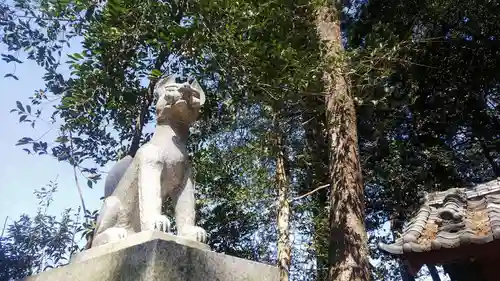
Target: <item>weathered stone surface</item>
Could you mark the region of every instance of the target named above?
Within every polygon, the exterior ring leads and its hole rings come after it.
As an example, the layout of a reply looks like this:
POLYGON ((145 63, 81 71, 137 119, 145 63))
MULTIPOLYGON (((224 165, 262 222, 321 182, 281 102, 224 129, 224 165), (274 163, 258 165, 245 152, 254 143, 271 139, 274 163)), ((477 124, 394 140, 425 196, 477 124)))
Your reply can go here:
POLYGON ((74 254, 71 259, 71 263, 79 262, 97 257, 108 253, 113 252, 133 246, 142 244, 149 241, 157 239, 168 241, 171 241, 176 243, 203 250, 210 250, 210 247, 206 244, 174 235, 158 231, 145 231, 131 235, 125 239, 120 241, 112 242, 96 247, 74 254))
POLYGON ((171 223, 170 219, 162 213, 162 206, 167 198, 171 198, 174 206, 175 220, 178 232, 181 236, 195 241, 206 242, 206 231, 200 227, 195 225, 195 188, 194 177, 186 146, 190 127, 200 114, 200 109, 205 101, 205 95, 199 83, 195 81, 191 83, 177 83, 174 75, 158 80, 155 86, 154 93, 156 100, 156 126, 154 134, 148 142, 139 148, 134 157, 127 156, 118 162, 110 172, 105 184, 105 199, 98 218, 91 242, 88 247, 96 247, 124 239, 128 236, 142 231, 159 230, 169 232, 171 223))
POLYGON ((159 237, 154 233, 150 233, 152 240, 137 244, 133 243, 147 238, 146 232, 130 236, 122 241, 101 246, 90 250, 95 251, 102 247, 111 247, 114 252, 108 252, 112 249, 101 249, 101 254, 94 252, 94 256, 79 262, 75 262, 61 268, 50 270, 35 276, 27 277, 24 281, 124 281, 154 281, 158 280, 167 281, 277 281, 279 274, 277 268, 272 266, 242 259, 202 249, 180 244, 181 240, 167 240, 162 232, 159 237), (120 248, 119 243, 130 243, 131 246, 120 248))

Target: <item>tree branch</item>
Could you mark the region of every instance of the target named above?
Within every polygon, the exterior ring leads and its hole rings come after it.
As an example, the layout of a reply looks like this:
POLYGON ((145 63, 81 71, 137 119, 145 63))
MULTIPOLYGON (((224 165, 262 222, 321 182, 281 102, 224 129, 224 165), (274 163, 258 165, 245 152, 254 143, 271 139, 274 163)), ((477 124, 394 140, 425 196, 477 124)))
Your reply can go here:
POLYGON ((296 201, 301 199, 314 193, 322 189, 326 188, 330 186, 330 184, 324 184, 326 185, 322 185, 316 188, 315 189, 304 194, 292 199, 292 201, 296 201))
POLYGON ((73 156, 73 147, 72 136, 71 131, 69 131, 70 149, 70 153, 73 163, 71 163, 73 167, 73 173, 75 182, 79 195, 81 201, 82 209, 84 214, 84 218, 87 213, 87 210, 84 202, 83 193, 80 185, 78 180, 76 168, 77 165, 75 160, 73 156))
MULTIPOLYGON (((148 89, 146 95, 143 99, 142 106, 136 121, 135 131, 129 150, 127 154, 134 157, 139 148, 142 135, 143 128, 145 124, 147 115, 149 111, 149 107, 151 106, 154 97, 153 93, 157 80, 153 79, 149 81, 148 89)), ((159 70, 165 62, 168 57, 169 52, 164 48, 160 53, 155 63, 154 68, 159 70)))

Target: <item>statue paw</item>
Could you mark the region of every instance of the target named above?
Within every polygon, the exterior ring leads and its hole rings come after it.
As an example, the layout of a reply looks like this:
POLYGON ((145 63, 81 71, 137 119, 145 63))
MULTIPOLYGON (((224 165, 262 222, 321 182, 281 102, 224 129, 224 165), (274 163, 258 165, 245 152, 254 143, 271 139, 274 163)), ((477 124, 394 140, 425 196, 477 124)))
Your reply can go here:
POLYGON ((126 229, 124 228, 112 228, 113 230, 113 234, 116 238, 117 240, 121 240, 125 239, 128 235, 128 233, 126 229))
POLYGON ((206 243, 207 239, 207 235, 206 231, 202 228, 197 226, 185 226, 180 233, 180 236, 186 237, 186 238, 197 241, 202 243, 206 243))
POLYGON ((156 230, 164 232, 170 232, 171 224, 171 223, 168 217, 164 215, 160 215, 155 219, 153 227, 156 230))
POLYGON ((92 243, 92 247, 94 247, 105 244, 122 240, 126 238, 128 234, 127 230, 124 228, 116 227, 112 227, 99 234, 93 239, 92 243))

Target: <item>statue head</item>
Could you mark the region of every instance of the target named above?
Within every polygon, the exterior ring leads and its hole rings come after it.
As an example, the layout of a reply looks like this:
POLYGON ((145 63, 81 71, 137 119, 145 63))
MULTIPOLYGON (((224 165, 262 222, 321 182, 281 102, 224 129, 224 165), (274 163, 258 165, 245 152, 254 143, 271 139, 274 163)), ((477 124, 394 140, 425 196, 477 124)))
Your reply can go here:
POLYGON ((189 124, 193 122, 198 118, 200 109, 205 101, 205 95, 198 82, 195 80, 190 84, 186 82, 184 83, 176 83, 174 75, 172 75, 161 79, 155 84, 154 94, 157 101, 156 104, 156 113, 157 123, 160 124, 164 123, 168 120, 189 124))

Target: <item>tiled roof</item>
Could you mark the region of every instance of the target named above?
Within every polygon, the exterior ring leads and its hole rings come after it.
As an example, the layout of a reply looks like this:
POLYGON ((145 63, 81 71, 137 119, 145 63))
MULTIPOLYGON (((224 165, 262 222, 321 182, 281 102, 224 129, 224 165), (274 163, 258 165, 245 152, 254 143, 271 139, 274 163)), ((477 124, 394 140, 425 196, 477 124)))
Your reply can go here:
POLYGON ((404 228, 402 236, 392 244, 379 244, 380 249, 393 254, 401 254, 411 252, 426 252, 443 248, 456 248, 462 245, 471 244, 484 244, 500 238, 500 178, 489 182, 477 185, 471 188, 453 188, 446 191, 426 194, 423 204, 417 213, 404 228))

